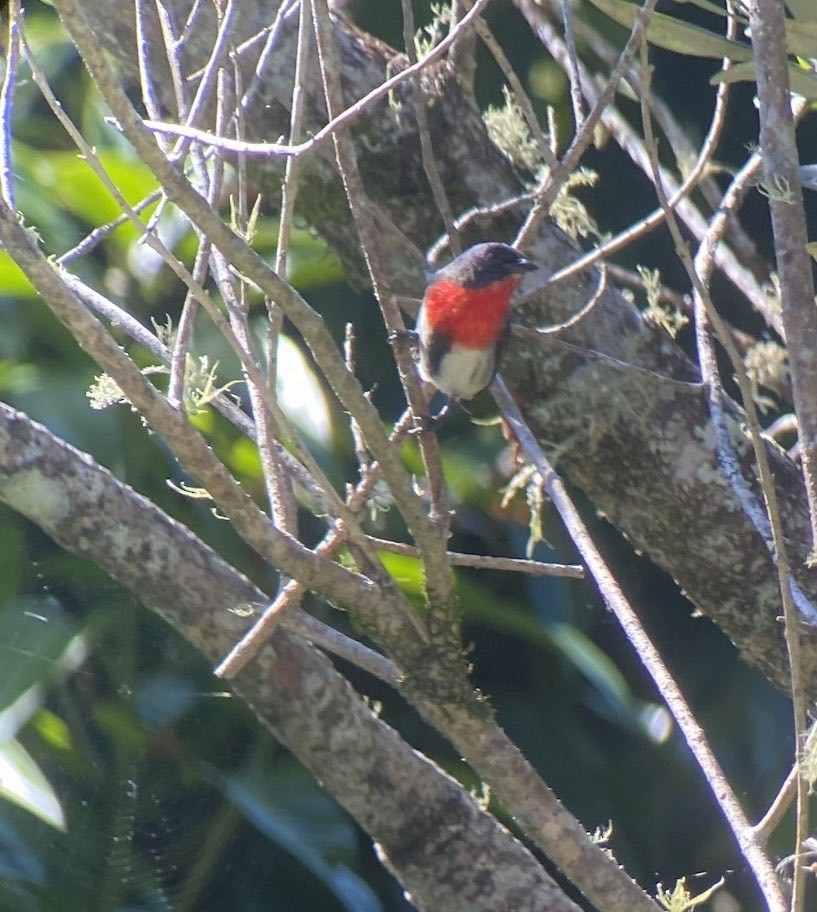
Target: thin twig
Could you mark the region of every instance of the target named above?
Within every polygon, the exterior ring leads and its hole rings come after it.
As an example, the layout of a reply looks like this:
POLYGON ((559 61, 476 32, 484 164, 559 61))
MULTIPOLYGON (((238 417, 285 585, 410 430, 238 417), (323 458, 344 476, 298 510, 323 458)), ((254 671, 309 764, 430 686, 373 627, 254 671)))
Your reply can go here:
POLYGON ((765 844, 782 820, 797 795, 797 782, 799 775, 798 765, 796 763, 790 771, 777 794, 762 818, 753 828, 756 838, 761 844, 765 844))
MULTIPOLYGON (((184 404, 184 395, 189 353, 195 316, 198 310, 198 305, 192 291, 188 289, 177 326, 174 342, 167 396, 169 403, 180 410, 184 404)), ((206 239, 200 235, 192 275, 196 282, 203 285, 207 277, 210 246, 206 239)))
MULTIPOLYGON (((749 0, 748 8, 759 105, 760 137, 766 194, 769 200, 789 368, 792 380, 794 410, 797 416, 800 459, 811 523, 810 565, 817 563, 817 362, 817 310, 814 305, 815 292, 811 260, 807 250, 808 239, 789 84, 789 49, 787 45, 785 8, 775 0, 749 0)), ((800 654, 800 636, 796 612, 784 588, 783 596, 786 642, 789 657, 798 758, 806 735, 807 708, 800 654)), ((798 779, 795 855, 800 852, 809 832, 809 803, 806 783, 801 775, 798 779)), ((806 872, 803 865, 794 864, 791 911, 802 912, 805 906, 806 872)))
MULTIPOLYGON (((241 98, 238 110, 242 113, 246 112, 262 84, 267 66, 277 43, 283 25, 288 15, 293 12, 298 4, 298 0, 285 0, 280 5, 272 23, 266 30, 266 39, 249 85, 241 98)), ((250 41, 246 43, 237 49, 236 53, 239 57, 251 46, 250 41)), ((265 32, 261 32, 256 38, 257 41, 265 32)))
MULTIPOLYGON (((561 188, 578 165, 583 155, 593 140, 595 129, 614 96, 623 73, 636 51, 658 0, 645 0, 635 20, 629 37, 609 78, 605 87, 597 96, 590 112, 576 132, 557 169, 549 172, 543 177, 538 193, 537 201, 517 234, 514 244, 522 248, 532 240, 541 222, 549 211, 561 188)), ((578 72, 578 61, 574 61, 578 72)))
MULTIPOLYGON (((298 526, 297 510, 290 482, 278 463, 275 446, 267 445, 261 453, 273 518, 280 528, 297 536, 298 526)), ((302 131, 307 69, 311 45, 312 23, 311 0, 301 0, 295 69, 290 118, 290 142, 299 141, 302 131)), ((281 194, 281 206, 275 262, 275 269, 279 276, 286 279, 288 250, 298 188, 299 162, 294 158, 287 158, 281 194)), ((283 311, 273 302, 269 301, 265 349, 267 368, 267 382, 270 395, 277 396, 277 353, 280 335, 283 325, 283 311)), ((240 136, 245 110, 243 100, 235 113, 236 135, 240 136)), ((241 69, 236 66, 236 79, 241 69)))
MULTIPOLYGON (((742 264, 727 245, 719 244, 716 254, 716 263, 730 281, 744 295, 771 327, 780 322, 771 311, 768 298, 751 271, 742 264)), ((613 106, 608 106, 603 115, 603 122, 617 143, 628 155, 636 166, 648 176, 652 174, 652 167, 641 137, 630 124, 613 106)), ((522 11, 548 50, 562 66, 566 66, 566 51, 560 36, 536 6, 526 2, 522 11)), ((679 201, 677 211, 693 235, 700 240, 707 231, 707 223, 697 208, 688 197, 679 201)), ((582 83, 589 100, 596 101, 600 94, 591 75, 584 68, 582 83)), ((662 178, 670 196, 674 196, 679 186, 662 167, 662 178)))
MULTIPOLYGON (((722 206, 693 264, 675 215, 667 206, 668 201, 659 170, 656 145, 652 132, 650 108, 645 96, 649 93, 651 74, 646 43, 642 49, 642 94, 641 105, 646 149, 652 160, 654 186, 660 202, 667 214, 667 220, 679 257, 686 267, 695 291, 699 357, 709 392, 710 412, 715 430, 719 461, 743 508, 755 525, 769 525, 787 626, 791 615, 796 618, 791 596, 791 580, 776 498, 776 491, 745 370, 731 338, 709 297, 707 286, 711 272, 713 250, 725 225, 722 206), (726 425, 715 359, 704 325, 704 313, 712 323, 733 364, 744 399, 744 405, 769 519, 766 523, 743 477, 726 425)), ((744 856, 751 867, 762 894, 771 909, 783 912, 785 903, 780 886, 769 860, 744 816, 735 799, 736 808, 731 808, 732 794, 728 793, 730 804, 725 804, 721 782, 709 781, 729 821, 744 856)))
POLYGON ((572 539, 597 585, 606 604, 616 617, 677 723, 740 846, 742 852, 753 871, 771 912, 784 912, 785 907, 779 882, 767 857, 755 838, 750 824, 682 693, 595 545, 563 483, 549 463, 523 418, 501 377, 496 377, 491 390, 503 415, 527 456, 539 473, 549 497, 558 511, 572 539))
POLYGON ((16 210, 16 202, 12 158, 12 134, 13 106, 17 72, 20 58, 21 40, 20 31, 22 14, 20 0, 10 0, 8 7, 8 38, 6 52, 5 71, 0 96, 0 116, 2 123, 0 130, 0 193, 12 210, 16 210))
MULTIPOLYGON (((468 554, 448 551, 448 557, 452 565, 485 570, 524 573, 535 576, 551 576, 581 579, 585 576, 584 568, 580 565, 561 564, 512 558, 468 554)), ((370 542, 379 550, 410 557, 419 557, 418 549, 407 544, 369 536, 370 542)))
MULTIPOLYGON (((290 609, 281 624, 287 630, 300 636, 332 654, 369 673, 388 684, 395 687, 399 684, 402 676, 397 665, 389 659, 357 641, 346 636, 303 611, 290 609)), ((230 679, 234 675, 223 672, 219 676, 230 679)))
MULTIPOLYGON (((358 167, 354 146, 347 130, 339 129, 333 135, 336 159, 369 271, 372 286, 388 331, 394 340, 393 348, 400 378, 409 404, 416 416, 426 412, 426 401, 409 346, 402 343, 400 334, 405 326, 401 313, 389 286, 385 257, 382 253, 378 229, 370 213, 370 208, 358 167)), ((454 602, 453 584, 445 555, 448 536, 449 517, 441 457, 437 438, 431 431, 422 431, 418 436, 430 491, 432 529, 427 536, 413 536, 422 552, 430 603, 437 610, 448 611, 454 602)), ((329 12, 325 0, 318 0, 312 8, 327 109, 331 119, 342 104, 342 92, 333 37, 329 28, 329 12)))
POLYGON ((561 15, 564 28, 565 44, 568 50, 568 57, 570 64, 568 72, 570 88, 570 95, 574 118, 574 132, 579 133, 582 127, 584 118, 584 103, 578 59, 572 13, 570 6, 570 0, 560 0, 561 15))
MULTIPOLYGON (((367 475, 371 464, 371 458, 360 426, 353 416, 350 416, 350 426, 358 465, 358 469, 361 479, 367 475)), ((344 346, 344 354, 348 368, 353 373, 356 369, 356 358, 357 350, 355 329, 353 323, 346 323, 344 346)))
MULTIPOLYGON (((274 601, 270 603, 253 626, 239 640, 213 672, 218 676, 227 679, 233 678, 255 657, 285 617, 291 606, 297 604, 305 592, 305 587, 296 580, 290 580, 281 589, 274 601)), ((348 498, 346 506, 351 513, 356 514, 364 509, 380 477, 380 467, 375 462, 348 498)), ((329 532, 315 548, 315 554, 326 559, 334 558, 340 548, 346 541, 346 533, 344 527, 337 527, 329 532)), ((394 428, 391 437, 393 444, 401 440, 414 423, 410 410, 394 428)))
POLYGON ((391 92, 402 82, 412 78, 445 54, 467 31, 476 17, 480 14, 491 0, 476 0, 475 5, 448 35, 415 65, 410 66, 381 83, 364 97, 336 115, 309 140, 295 145, 276 143, 241 142, 214 135, 205 131, 183 125, 146 120, 142 121, 143 126, 151 131, 184 137, 199 143, 228 151, 269 157, 293 155, 298 156, 312 152, 333 136, 336 131, 358 117, 391 92))
MULTIPOLYGON (((146 21, 146 5, 149 0, 135 0, 135 32, 140 85, 142 100, 148 116, 153 119, 161 118, 162 107, 158 97, 152 77, 152 69, 150 63, 150 45, 148 39, 148 29, 146 21)), ((160 141, 166 148, 167 141, 163 136, 160 141)))
MULTIPOLYGON (((462 243, 454 222, 454 217, 440 173, 436 158, 428 124, 427 105, 422 73, 418 73, 413 82, 413 92, 416 116, 423 166, 432 195, 443 222, 452 252, 456 256, 462 252, 462 243)), ((403 32, 405 49, 410 65, 415 65, 418 61, 415 39, 415 30, 414 15, 411 0, 401 0, 403 17, 403 32)))
POLYGON ((176 50, 176 41, 174 33, 174 25, 171 11, 162 0, 155 0, 156 10, 165 47, 177 109, 177 113, 179 117, 183 116, 183 111, 187 108, 186 99, 187 89, 181 66, 179 54, 176 50))
MULTIPOLYGON (((66 266, 75 259, 88 255, 116 229, 129 222, 128 215, 122 214, 104 225, 98 227, 92 231, 80 242, 57 258, 57 263, 62 266, 66 266)), ((163 195, 161 190, 155 190, 133 206, 134 212, 139 213, 160 199, 163 195)), ((35 75, 35 82, 40 86, 35 75)), ((27 57, 30 63, 32 58, 27 57)))

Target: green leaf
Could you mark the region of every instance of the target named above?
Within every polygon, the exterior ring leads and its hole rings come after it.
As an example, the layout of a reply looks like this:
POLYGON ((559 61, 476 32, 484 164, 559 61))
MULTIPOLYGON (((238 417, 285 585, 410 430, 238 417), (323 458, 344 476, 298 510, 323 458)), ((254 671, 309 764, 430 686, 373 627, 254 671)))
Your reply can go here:
POLYGON ((786 0, 786 5, 789 11, 796 20, 803 21, 817 21, 817 4, 812 0, 786 0))
MULTIPOLYGON (((725 57, 733 60, 742 61, 751 59, 752 51, 749 46, 725 38, 707 30, 660 13, 652 13, 647 26, 647 37, 650 42, 660 47, 686 55, 718 59, 725 57)), ((640 11, 640 6, 623 0, 590 0, 594 5, 617 22, 628 28, 632 27, 640 11)))
POLYGON ((4 663, 4 672, 0 679, 0 739, 11 739, 40 707, 43 699, 43 687, 55 679, 76 669, 83 662, 87 652, 84 637, 53 599, 32 599, 11 602, 9 607, 0 612, 0 636, 12 651, 13 658, 4 663))
POLYGON ((26 810, 57 829, 65 830, 65 818, 57 796, 37 763, 15 738, 0 742, 0 796, 26 810))
MULTIPOLYGON (((817 99, 817 77, 790 63, 789 70, 790 89, 794 92, 809 100, 817 99)), ((752 60, 731 66, 729 70, 717 72, 709 81, 714 84, 722 82, 730 83, 750 81, 755 81, 756 77, 755 66, 752 60)))
POLYGON ((418 558, 404 555, 399 555, 389 552, 379 551, 378 556, 388 573, 405 593, 415 596, 421 596, 424 591, 424 582, 422 566, 418 558))
POLYGON ((38 298, 36 290, 22 271, 5 251, 0 251, 0 286, 3 298, 38 298))
POLYGON ((800 57, 808 59, 817 58, 817 19, 809 21, 800 21, 787 19, 785 23, 786 41, 787 48, 790 53, 800 57))

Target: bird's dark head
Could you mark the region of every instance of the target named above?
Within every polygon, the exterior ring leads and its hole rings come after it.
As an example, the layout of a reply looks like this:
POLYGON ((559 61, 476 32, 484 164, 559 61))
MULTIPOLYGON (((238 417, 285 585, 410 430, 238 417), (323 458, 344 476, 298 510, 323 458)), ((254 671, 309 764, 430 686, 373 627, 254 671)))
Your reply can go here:
POLYGON ((467 288, 482 287, 501 281, 513 275, 536 270, 538 267, 510 245, 494 242, 478 244, 469 248, 451 262, 438 271, 435 278, 445 278, 467 288))

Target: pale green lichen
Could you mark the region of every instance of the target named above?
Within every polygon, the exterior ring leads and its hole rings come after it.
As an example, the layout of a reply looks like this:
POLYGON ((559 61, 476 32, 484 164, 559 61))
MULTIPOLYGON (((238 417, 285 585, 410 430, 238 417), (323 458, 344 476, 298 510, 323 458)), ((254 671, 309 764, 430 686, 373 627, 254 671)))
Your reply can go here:
POLYGON ((661 327, 674 339, 682 328, 689 323, 689 318, 679 310, 665 302, 661 296, 661 277, 659 269, 651 269, 638 265, 637 269, 643 283, 647 302, 647 307, 644 312, 644 317, 646 321, 661 327))
POLYGON ((433 18, 428 24, 420 28, 415 35, 414 40, 415 49, 418 60, 423 58, 439 43, 449 30, 451 22, 451 5, 446 3, 436 2, 429 7, 433 18))
POLYGON ((543 167, 542 155, 538 145, 530 131, 521 109, 516 103, 508 87, 503 87, 504 104, 500 107, 490 107, 482 114, 490 138, 516 167, 533 175, 537 174, 543 167))
POLYGON ((672 891, 666 891, 660 882, 657 886, 656 898, 661 906, 669 912, 686 912, 708 901, 724 882, 722 878, 710 888, 697 895, 692 895, 686 887, 686 877, 678 878, 672 891))
POLYGON ((575 240, 580 237, 594 237, 603 243, 604 239, 595 221, 584 204, 573 195, 572 191, 578 187, 594 186, 598 179, 597 172, 584 168, 578 168, 568 178, 560 189, 550 211, 550 215, 556 223, 571 239, 575 240))
POLYGON ((744 362, 748 376, 752 384, 752 393, 754 401, 764 411, 775 406, 775 402, 760 392, 760 387, 764 387, 779 395, 785 395, 789 380, 788 354, 785 348, 772 340, 757 342, 749 348, 744 356, 744 362))

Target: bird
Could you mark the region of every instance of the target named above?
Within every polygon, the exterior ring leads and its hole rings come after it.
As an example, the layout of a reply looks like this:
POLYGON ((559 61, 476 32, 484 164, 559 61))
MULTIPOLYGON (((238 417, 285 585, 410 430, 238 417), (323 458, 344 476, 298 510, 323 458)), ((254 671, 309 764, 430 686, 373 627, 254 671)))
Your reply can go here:
POLYGON ((433 275, 426 289, 418 315, 415 331, 419 347, 419 375, 448 397, 447 405, 433 418, 436 422, 446 413, 452 400, 469 401, 490 385, 496 373, 502 351, 508 339, 510 301, 524 274, 539 267, 513 247, 504 243, 488 242, 470 247, 433 275))

